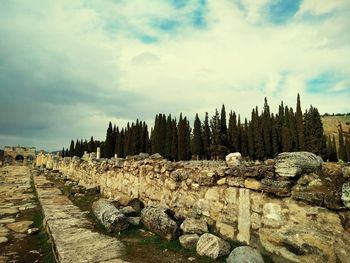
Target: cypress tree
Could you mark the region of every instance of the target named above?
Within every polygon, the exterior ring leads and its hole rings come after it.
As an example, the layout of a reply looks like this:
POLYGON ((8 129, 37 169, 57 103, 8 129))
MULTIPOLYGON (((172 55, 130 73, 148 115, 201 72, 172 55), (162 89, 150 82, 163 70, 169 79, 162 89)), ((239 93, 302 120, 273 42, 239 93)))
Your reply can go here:
POLYGON ((244 127, 242 130, 241 137, 241 152, 244 157, 247 157, 249 155, 248 144, 248 123, 247 118, 245 118, 244 127))
POLYGON ((166 132, 165 149, 165 158, 170 159, 171 159, 171 153, 173 137, 172 120, 171 115, 169 114, 166 121, 166 132))
POLYGON ((104 151, 104 157, 107 158, 111 158, 113 154, 114 149, 113 138, 113 131, 112 124, 110 121, 106 132, 105 146, 104 151))
POLYGON ((263 131, 264 148, 265 156, 269 158, 272 156, 272 131, 271 122, 270 109, 267 100, 267 98, 265 97, 263 113, 262 119, 263 131))
POLYGON ((178 160, 178 129, 176 119, 172 120, 172 136, 171 151, 171 155, 170 159, 175 161, 178 160))
POLYGON ((292 108, 290 108, 289 111, 289 127, 291 139, 291 150, 294 151, 298 151, 299 148, 298 143, 298 135, 297 131, 296 122, 295 116, 292 108))
POLYGON ((298 150, 302 151, 305 149, 304 134, 304 129, 303 116, 301 108, 300 97, 299 92, 297 96, 296 115, 295 113, 296 126, 298 142, 298 150))
POLYGON ((69 157, 69 152, 68 147, 65 151, 65 157, 69 157))
POLYGON ((178 156, 179 160, 188 160, 189 158, 189 149, 190 141, 189 143, 190 137, 189 125, 186 117, 182 118, 182 112, 180 115, 178 127, 178 156))
POLYGON ((197 160, 203 155, 203 146, 202 129, 202 125, 200 120, 198 116, 198 114, 196 114, 194 122, 193 137, 193 154, 196 156, 197 160))
POLYGON ((339 159, 343 161, 346 161, 347 158, 346 155, 345 143, 344 140, 342 127, 341 123, 339 123, 338 128, 339 147, 339 159))
POLYGON ((74 142, 75 141, 71 140, 69 151, 69 156, 72 157, 74 156, 74 152, 76 151, 74 151, 75 147, 74 142))
POLYGON ((345 148, 346 158, 346 162, 350 162, 350 141, 349 137, 346 137, 345 142, 345 148))
POLYGON ((248 148, 249 156, 252 158, 254 158, 255 154, 254 140, 253 133, 253 127, 251 123, 252 122, 249 122, 248 129, 248 148))
POLYGON ((237 143, 238 133, 237 126, 236 113, 231 111, 229 115, 229 119, 228 136, 228 142, 229 148, 231 152, 236 152, 237 150, 237 143))
POLYGON ((206 112, 205 117, 205 119, 203 125, 203 148, 205 159, 210 159, 210 153, 211 137, 211 133, 209 125, 209 119, 208 112, 206 112))
POLYGON ((221 125, 220 118, 217 108, 215 112, 210 121, 211 135, 211 141, 210 152, 211 156, 215 159, 218 159, 219 155, 219 151, 221 139, 220 135, 221 125))
POLYGON ((332 143, 332 160, 335 162, 339 161, 338 160, 337 149, 336 144, 336 140, 334 135, 333 134, 332 143))
POLYGON ((94 148, 95 149, 93 136, 92 135, 88 144, 88 152, 90 153, 94 152, 94 148))
POLYGON ((64 158, 65 156, 65 151, 64 146, 61 152, 61 157, 64 158))
POLYGON ((272 157, 276 157, 279 152, 280 147, 279 144, 278 128, 276 119, 272 113, 271 121, 272 131, 272 157))
POLYGON ((222 106, 220 118, 220 145, 227 146, 228 146, 228 140, 227 127, 226 116, 226 112, 224 104, 222 106))
POLYGON ((240 115, 238 115, 237 128, 237 143, 236 148, 238 152, 242 153, 242 127, 241 122, 240 115))
POLYGON ((304 121, 305 119, 304 127, 305 149, 318 155, 324 156, 326 153, 326 143, 325 139, 323 135, 323 127, 320 114, 319 113, 316 107, 310 106, 309 110, 306 111, 304 115, 304 121))

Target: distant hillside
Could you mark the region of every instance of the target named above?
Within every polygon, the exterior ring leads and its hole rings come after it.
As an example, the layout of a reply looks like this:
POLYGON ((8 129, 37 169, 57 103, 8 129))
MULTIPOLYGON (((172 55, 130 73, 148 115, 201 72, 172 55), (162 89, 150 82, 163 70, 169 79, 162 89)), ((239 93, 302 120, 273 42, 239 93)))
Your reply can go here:
POLYGON ((345 135, 350 136, 349 132, 350 126, 350 116, 323 116, 321 119, 322 121, 325 135, 331 135, 331 136, 335 135, 337 144, 338 146, 338 127, 339 123, 341 123, 343 131, 345 135))

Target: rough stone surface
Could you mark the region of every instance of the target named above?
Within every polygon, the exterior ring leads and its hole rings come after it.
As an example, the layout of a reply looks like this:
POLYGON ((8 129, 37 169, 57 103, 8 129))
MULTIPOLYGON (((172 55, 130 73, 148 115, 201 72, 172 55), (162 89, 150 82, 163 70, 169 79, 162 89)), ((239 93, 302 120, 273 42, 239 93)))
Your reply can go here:
POLYGON ((129 224, 126 216, 119 210, 109 201, 104 199, 101 199, 93 203, 92 208, 93 211, 98 220, 102 223, 109 233, 110 232, 119 232, 124 230, 128 228, 129 224))
POLYGON ((241 246, 236 248, 230 253, 230 254, 226 261, 228 263, 264 263, 264 261, 260 253, 255 249, 251 247, 247 246, 241 246))
POLYGON ((39 228, 31 228, 27 230, 28 235, 33 235, 39 232, 39 228))
POLYGON ((34 180, 40 202, 43 209, 45 218, 44 221, 52 239, 55 245, 58 262, 64 263, 81 262, 123 262, 120 258, 124 253, 124 245, 117 239, 92 231, 93 227, 90 222, 86 219, 85 214, 76 207, 72 203, 66 196, 62 195, 61 191, 53 186, 47 187, 48 180, 41 176, 36 176, 34 180))
POLYGON ((168 215, 172 212, 164 208, 158 207, 145 207, 141 212, 141 221, 148 229, 157 234, 163 238, 167 240, 171 240, 175 239, 178 235, 178 227, 175 221, 168 215))
POLYGON ((343 203, 346 207, 350 209, 350 183, 348 182, 349 183, 344 183, 342 186, 342 192, 341 199, 343 203))
POLYGON ((191 234, 198 234, 200 235, 204 233, 208 232, 208 227, 206 222, 204 219, 200 219, 188 218, 184 220, 180 227, 183 231, 184 233, 191 234))
POLYGON ((20 233, 26 233, 29 227, 33 222, 34 221, 21 221, 19 222, 11 223, 6 225, 6 227, 10 229, 15 232, 20 233))
POLYGON ((197 245, 197 243, 199 239, 199 235, 195 234, 186 234, 179 237, 179 241, 182 247, 186 248, 187 249, 195 249, 197 245))
POLYGON ((127 219, 130 224, 136 226, 138 226, 140 223, 141 218, 139 217, 128 217, 127 219))
POLYGON ((237 152, 233 153, 231 153, 226 156, 225 159, 228 166, 231 167, 237 166, 241 164, 241 162, 242 158, 241 153, 237 152))
POLYGON ((8 238, 6 237, 0 237, 0 244, 7 243, 8 242, 8 238))
POLYGON ((199 239, 196 248, 197 253, 201 256, 206 256, 215 259, 219 258, 219 257, 228 255, 230 252, 230 247, 229 243, 218 237, 214 235, 208 233, 204 233, 199 239))
POLYGON ((308 152, 285 152, 279 154, 275 159, 275 170, 278 175, 284 177, 293 177, 298 176, 304 173, 312 172, 316 172, 320 170, 322 166, 322 158, 312 153, 308 152))

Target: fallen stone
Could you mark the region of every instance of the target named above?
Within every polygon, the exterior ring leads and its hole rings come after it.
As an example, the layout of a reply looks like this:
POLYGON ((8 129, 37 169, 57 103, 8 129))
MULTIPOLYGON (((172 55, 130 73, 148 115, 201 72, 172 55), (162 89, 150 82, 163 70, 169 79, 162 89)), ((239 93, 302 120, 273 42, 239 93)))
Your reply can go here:
POLYGON ((149 206, 144 208, 141 212, 141 220, 144 225, 151 231, 157 234, 163 238, 169 241, 175 239, 178 235, 178 227, 174 219, 171 211, 165 208, 157 207, 153 207, 149 206))
POLYGON ((186 218, 180 226, 184 233, 189 234, 200 234, 207 233, 208 231, 208 227, 206 221, 203 219, 186 218))
POLYGON ((179 237, 179 241, 182 247, 186 248, 187 249, 195 249, 197 245, 197 243, 199 239, 199 235, 195 234, 186 234, 179 237))
POLYGON ((6 225, 6 227, 10 229, 15 232, 20 233, 26 233, 30 225, 33 224, 33 221, 21 221, 19 222, 11 223, 6 225))
POLYGON ((341 199, 343 203, 346 207, 350 209, 350 184, 349 182, 342 184, 342 190, 341 199))
POLYGON ((230 167, 232 167, 239 166, 241 163, 242 158, 241 153, 237 152, 233 153, 228 154, 225 158, 226 162, 226 164, 230 167))
POLYGON ((124 230, 128 228, 129 224, 126 216, 119 211, 110 201, 103 199, 99 199, 99 200, 93 203, 92 208, 93 211, 98 220, 102 223, 108 232, 119 232, 124 230))
MULTIPOLYGON (((6 237, 0 237, 0 244, 3 244, 8 242, 8 238, 6 237)), ((6 261, 5 260, 5 262, 6 262, 6 261)))
POLYGON ((128 217, 128 219, 127 219, 130 224, 136 226, 138 226, 140 223, 141 218, 139 217, 128 217))
POLYGON ((206 233, 199 238, 196 248, 197 253, 201 256, 207 256, 215 260, 216 259, 222 256, 228 255, 230 252, 230 244, 222 239, 212 234, 206 233))
POLYGON ((98 194, 100 192, 100 188, 97 186, 89 186, 91 187, 87 187, 86 190, 85 189, 86 194, 98 194))
POLYGON ((312 153, 308 152, 285 152, 279 154, 275 159, 275 171, 277 175, 284 177, 294 177, 299 176, 305 173, 317 172, 317 171, 321 170, 322 166, 322 158, 312 153))
POLYGON ((39 232, 39 228, 31 228, 27 230, 28 235, 33 235, 39 232))
POLYGON ((156 153, 154 154, 150 156, 149 155, 149 159, 156 160, 160 160, 164 159, 163 156, 162 156, 158 153, 156 153))
POLYGON ((137 213, 140 213, 142 209, 144 206, 143 204, 139 199, 135 198, 133 199, 132 199, 128 202, 127 206, 131 206, 137 213))
POLYGON ((127 216, 132 215, 137 213, 137 212, 134 208, 130 206, 125 206, 127 207, 120 208, 119 211, 123 214, 127 216))
POLYGON ((228 263, 264 263, 264 261, 260 253, 255 249, 251 247, 247 246, 241 246, 236 248, 235 248, 230 254, 226 261, 228 263))

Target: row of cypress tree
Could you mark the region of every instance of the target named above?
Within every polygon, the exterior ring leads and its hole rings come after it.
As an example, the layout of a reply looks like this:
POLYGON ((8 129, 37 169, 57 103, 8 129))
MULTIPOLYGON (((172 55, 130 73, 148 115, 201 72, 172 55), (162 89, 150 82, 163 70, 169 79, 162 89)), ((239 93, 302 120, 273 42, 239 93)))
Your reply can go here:
POLYGON ((240 115, 230 110, 227 122, 225 105, 222 105, 221 112, 216 110, 214 115, 210 118, 207 112, 202 122, 196 113, 192 129, 186 116, 180 115, 178 120, 170 115, 156 114, 154 125, 150 132, 146 123, 138 120, 121 129, 110 122, 107 129, 105 142, 94 141, 92 137, 90 141, 77 140, 75 144, 72 139, 69 151, 62 149, 66 156, 82 156, 84 151, 96 151, 96 147, 101 147, 102 157, 111 158, 116 154, 120 157, 137 154, 141 152, 158 153, 170 160, 209 159, 222 159, 230 152, 240 152, 248 159, 257 159, 261 160, 271 158, 282 152, 306 150, 320 155, 325 159, 335 159, 333 147, 335 143, 329 137, 327 146, 327 139, 324 135, 321 117, 317 109, 312 106, 303 114, 301 108, 300 97, 298 93, 295 112, 292 107, 284 106, 282 101, 277 114, 270 113, 270 109, 266 97, 261 113, 256 106, 252 111, 250 121, 246 118, 242 121, 240 115))

